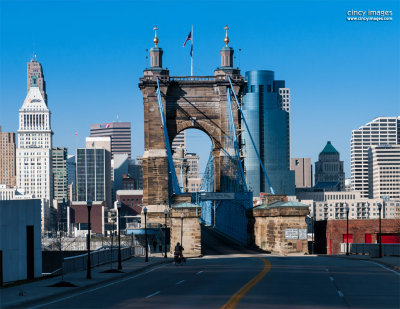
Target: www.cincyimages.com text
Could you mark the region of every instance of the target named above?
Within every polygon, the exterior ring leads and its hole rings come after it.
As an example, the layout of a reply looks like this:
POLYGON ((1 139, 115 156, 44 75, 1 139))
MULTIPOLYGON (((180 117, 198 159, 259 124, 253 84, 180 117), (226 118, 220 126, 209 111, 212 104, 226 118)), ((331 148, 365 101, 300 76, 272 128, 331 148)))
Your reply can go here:
POLYGON ((349 21, 391 21, 392 19, 393 13, 392 11, 382 10, 348 10, 346 13, 348 22, 349 21))

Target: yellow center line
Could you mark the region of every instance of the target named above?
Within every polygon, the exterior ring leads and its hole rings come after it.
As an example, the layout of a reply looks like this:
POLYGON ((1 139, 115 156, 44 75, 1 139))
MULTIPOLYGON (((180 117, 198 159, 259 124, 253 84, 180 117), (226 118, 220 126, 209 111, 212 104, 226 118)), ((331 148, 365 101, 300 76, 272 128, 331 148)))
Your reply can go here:
POLYGON ((263 258, 259 257, 257 258, 261 259, 264 263, 264 267, 263 270, 259 273, 252 279, 248 282, 237 292, 232 296, 229 300, 221 309, 232 309, 236 307, 239 302, 256 284, 270 271, 271 267, 271 263, 267 260, 263 258))

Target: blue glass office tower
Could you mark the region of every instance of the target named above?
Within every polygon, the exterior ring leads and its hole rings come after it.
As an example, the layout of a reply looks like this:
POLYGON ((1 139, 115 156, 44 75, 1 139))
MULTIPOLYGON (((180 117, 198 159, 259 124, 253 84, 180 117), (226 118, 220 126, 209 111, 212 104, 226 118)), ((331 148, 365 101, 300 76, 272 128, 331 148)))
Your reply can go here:
MULTIPOLYGON (((294 172, 290 170, 290 144, 289 113, 280 106, 279 101, 279 89, 285 87, 285 82, 274 80, 274 71, 258 70, 245 72, 248 81, 243 99, 243 112, 256 146, 264 165, 273 188, 276 194, 295 195, 295 183, 294 172)), ((242 140, 246 149, 244 163, 247 185, 256 197, 261 192, 271 193, 268 183, 264 175, 255 151, 252 145, 248 132, 245 130, 242 135, 242 140)))

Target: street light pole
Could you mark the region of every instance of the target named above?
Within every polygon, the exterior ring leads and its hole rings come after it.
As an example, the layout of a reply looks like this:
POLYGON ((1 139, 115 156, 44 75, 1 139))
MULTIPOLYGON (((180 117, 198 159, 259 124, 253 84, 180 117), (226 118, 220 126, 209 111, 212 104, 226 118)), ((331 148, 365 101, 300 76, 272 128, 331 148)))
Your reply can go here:
POLYGON ((121 203, 122 205, 121 201, 118 200, 117 202, 118 218, 118 270, 122 270, 121 252, 121 248, 120 233, 120 217, 121 203))
POLYGON ((144 206, 143 211, 145 219, 145 251, 146 253, 145 258, 145 262, 148 262, 148 247, 147 230, 147 208, 145 207, 144 206))
POLYGON ((182 248, 183 246, 183 224, 184 214, 182 211, 181 216, 181 235, 180 240, 182 248))
POLYGON ((87 268, 87 279, 91 279, 91 267, 90 244, 91 222, 90 217, 92 204, 93 204, 92 200, 87 200, 88 218, 88 249, 87 268))
POLYGON ((349 253, 349 207, 346 203, 346 215, 347 227, 346 242, 347 240, 346 247, 346 254, 348 257, 349 253))
POLYGON ((164 211, 165 218, 165 222, 164 239, 164 258, 167 258, 167 219, 168 211, 166 208, 164 211))
POLYGON ((379 215, 379 258, 382 258, 382 249, 381 232, 381 218, 382 204, 380 203, 378 203, 379 215))

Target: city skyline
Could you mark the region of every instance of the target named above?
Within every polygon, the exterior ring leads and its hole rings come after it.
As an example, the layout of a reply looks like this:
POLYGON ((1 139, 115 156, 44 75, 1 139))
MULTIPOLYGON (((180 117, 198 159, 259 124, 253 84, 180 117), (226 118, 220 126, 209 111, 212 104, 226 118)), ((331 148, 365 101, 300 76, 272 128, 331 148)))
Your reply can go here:
MULTIPOLYGON (((4 132, 16 132, 18 125, 18 109, 26 93, 26 64, 36 54, 46 77, 49 107, 52 111, 52 125, 54 132, 54 145, 67 147, 70 154, 74 154, 76 146, 82 147, 93 123, 111 122, 119 116, 121 121, 132 122, 132 157, 141 156, 143 152, 143 102, 137 85, 146 63, 146 50, 151 47, 154 34, 152 28, 156 23, 159 27, 158 36, 164 52, 164 66, 169 68, 172 75, 190 75, 190 50, 181 46, 192 24, 194 28, 194 75, 211 75, 219 63, 219 50, 223 45, 224 25, 229 24, 231 45, 235 50, 235 66, 240 65, 243 76, 247 70, 258 69, 275 70, 277 79, 284 79, 291 90, 291 130, 292 146, 291 157, 311 157, 314 165, 321 148, 328 140, 332 141, 344 160, 346 178, 350 178, 350 144, 351 132, 378 116, 397 116, 399 112, 399 39, 397 32, 399 20, 376 22, 346 22, 346 10, 367 7, 361 1, 341 3, 327 2, 329 10, 322 10, 323 4, 307 2, 296 3, 254 2, 248 7, 239 6, 237 2, 219 2, 214 5, 214 11, 226 10, 227 17, 217 21, 208 18, 206 23, 201 19, 210 15, 205 4, 167 5, 157 2, 161 9, 168 13, 145 19, 135 12, 149 11, 151 5, 134 2, 124 3, 101 2, 93 8, 89 2, 57 2, 50 4, 42 1, 35 2, 1 2, 1 39, 0 122, 4 132), (39 38, 35 31, 26 32, 30 20, 25 18, 32 8, 36 10, 37 18, 47 20, 47 26, 39 38), (244 24, 236 17, 250 14, 263 18, 252 18, 244 24), (194 7, 199 11, 198 17, 186 16, 185 11, 194 7), (177 21, 164 17, 169 13, 182 17, 177 21), (92 13, 91 25, 84 19, 90 9, 92 13), (109 13, 116 16, 104 23, 109 13), (74 132, 78 132, 78 146, 74 132), (74 20, 74 24, 68 23, 69 18, 74 20), (83 33, 76 33, 80 26, 83 33)), ((394 1, 369 3, 368 8, 398 11, 398 3, 394 1)), ((187 137, 188 151, 199 153, 202 161, 207 161, 209 152, 195 149, 190 145, 199 145, 198 141, 187 137)))

